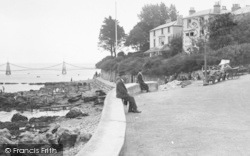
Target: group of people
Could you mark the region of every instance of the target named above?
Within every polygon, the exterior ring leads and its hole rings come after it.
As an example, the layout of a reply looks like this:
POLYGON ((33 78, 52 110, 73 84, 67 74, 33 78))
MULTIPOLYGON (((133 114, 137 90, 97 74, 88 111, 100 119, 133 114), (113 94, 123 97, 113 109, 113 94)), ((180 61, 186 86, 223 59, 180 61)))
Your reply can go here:
MULTIPOLYGON (((126 106, 128 102, 129 103, 129 107, 128 112, 135 113, 140 113, 142 112, 138 110, 135 100, 133 96, 129 95, 127 89, 125 85, 125 78, 126 80, 125 74, 124 72, 120 72, 117 80, 116 87, 116 97, 122 99, 123 102, 126 106)), ((146 92, 149 92, 149 88, 147 84, 144 81, 144 80, 141 69, 137 75, 137 82, 139 83, 141 91, 142 93, 145 89, 146 92)))

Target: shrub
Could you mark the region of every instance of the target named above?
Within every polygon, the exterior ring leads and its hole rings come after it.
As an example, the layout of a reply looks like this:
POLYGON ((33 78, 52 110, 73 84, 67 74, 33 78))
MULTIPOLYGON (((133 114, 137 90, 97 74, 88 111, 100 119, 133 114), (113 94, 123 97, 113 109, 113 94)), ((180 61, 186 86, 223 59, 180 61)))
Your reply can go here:
POLYGON ((230 60, 230 64, 233 65, 245 65, 250 63, 250 44, 248 43, 244 43, 246 44, 237 45, 233 45, 227 46, 216 51, 211 52, 210 56, 211 55, 220 59, 226 59, 230 60))

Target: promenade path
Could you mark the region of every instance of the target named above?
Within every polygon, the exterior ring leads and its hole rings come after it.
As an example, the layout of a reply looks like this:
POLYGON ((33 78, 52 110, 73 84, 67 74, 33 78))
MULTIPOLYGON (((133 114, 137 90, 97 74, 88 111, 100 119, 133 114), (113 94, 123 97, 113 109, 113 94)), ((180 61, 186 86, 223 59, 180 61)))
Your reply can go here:
POLYGON ((203 87, 201 81, 192 84, 184 88, 178 88, 168 91, 160 91, 140 94, 135 97, 139 108, 143 113, 137 114, 130 113, 126 114, 127 121, 126 140, 121 155, 128 156, 215 156, 250 156, 250 75, 240 76, 240 79, 230 80, 203 87))

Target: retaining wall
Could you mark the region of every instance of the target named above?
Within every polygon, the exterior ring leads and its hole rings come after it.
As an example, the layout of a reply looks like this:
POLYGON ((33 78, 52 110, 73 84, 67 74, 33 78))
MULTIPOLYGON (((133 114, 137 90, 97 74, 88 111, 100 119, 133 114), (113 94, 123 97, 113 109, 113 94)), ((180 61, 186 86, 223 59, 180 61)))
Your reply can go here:
MULTIPOLYGON (((97 128, 93 136, 90 140, 84 147, 83 149, 78 152, 76 156, 118 156, 123 146, 125 138, 126 125, 126 121, 124 108, 121 99, 116 98, 116 92, 115 88, 108 93, 104 102, 104 107, 102 113, 101 119, 97 128)), ((140 88, 138 84, 133 83, 131 84, 126 84, 127 89, 130 94, 136 94, 140 92, 140 88)), ((149 86, 150 91, 154 91, 158 89, 158 84, 155 82, 146 82, 149 86)), ((97 79, 97 80, 103 82, 101 83, 105 83, 105 80, 97 79)))

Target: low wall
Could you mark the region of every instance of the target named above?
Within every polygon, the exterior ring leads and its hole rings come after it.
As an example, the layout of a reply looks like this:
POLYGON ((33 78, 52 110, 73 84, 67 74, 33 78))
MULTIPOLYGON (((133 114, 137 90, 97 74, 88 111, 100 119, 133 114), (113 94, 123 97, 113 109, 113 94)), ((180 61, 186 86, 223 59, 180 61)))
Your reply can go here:
MULTIPOLYGON (((126 121, 124 109, 121 99, 116 98, 116 91, 114 87, 108 94, 104 102, 104 107, 102 113, 101 119, 95 132, 95 133, 88 143, 86 144, 82 150, 78 152, 76 156, 118 156, 123 146, 125 138, 126 125, 126 121)), ((138 84, 133 83, 131 84, 126 84, 127 89, 130 94, 136 94, 140 92, 140 88, 138 84)), ((158 89, 158 84, 155 82, 146 82, 149 86, 149 91, 154 91, 158 89)), ((103 80, 101 81, 105 83, 103 80)))

